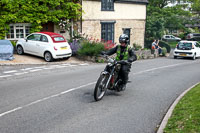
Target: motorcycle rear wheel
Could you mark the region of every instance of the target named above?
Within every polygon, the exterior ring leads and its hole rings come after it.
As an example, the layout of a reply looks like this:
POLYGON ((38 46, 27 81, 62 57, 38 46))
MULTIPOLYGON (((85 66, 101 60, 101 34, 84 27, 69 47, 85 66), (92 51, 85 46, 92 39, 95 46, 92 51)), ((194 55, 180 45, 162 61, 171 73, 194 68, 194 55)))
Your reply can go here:
POLYGON ((106 84, 108 79, 108 75, 103 74, 101 75, 100 76, 96 84, 94 92, 94 99, 97 101, 101 100, 104 96, 106 92, 107 88, 106 89, 106 84))

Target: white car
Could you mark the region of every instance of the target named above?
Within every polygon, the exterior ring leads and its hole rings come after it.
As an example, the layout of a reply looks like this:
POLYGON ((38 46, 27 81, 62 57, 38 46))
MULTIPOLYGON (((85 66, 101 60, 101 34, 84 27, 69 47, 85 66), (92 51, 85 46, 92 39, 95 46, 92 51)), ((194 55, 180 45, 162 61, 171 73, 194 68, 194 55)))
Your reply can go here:
POLYGON ((196 41, 180 41, 177 45, 175 49, 173 54, 175 59, 178 57, 190 57, 194 60, 197 58, 195 57, 200 57, 200 44, 196 41))
POLYGON ((169 41, 167 42, 172 41, 181 41, 181 38, 176 37, 172 35, 164 35, 162 38, 163 41, 169 41))
POLYGON ((53 59, 65 58, 69 58, 72 54, 72 50, 71 50, 70 46, 66 40, 62 35, 56 33, 50 32, 40 32, 36 33, 33 33, 29 35, 24 39, 19 40, 16 45, 17 51, 18 54, 21 55, 24 53, 26 53, 42 57, 44 57, 45 61, 49 62, 52 61, 53 61, 53 59))

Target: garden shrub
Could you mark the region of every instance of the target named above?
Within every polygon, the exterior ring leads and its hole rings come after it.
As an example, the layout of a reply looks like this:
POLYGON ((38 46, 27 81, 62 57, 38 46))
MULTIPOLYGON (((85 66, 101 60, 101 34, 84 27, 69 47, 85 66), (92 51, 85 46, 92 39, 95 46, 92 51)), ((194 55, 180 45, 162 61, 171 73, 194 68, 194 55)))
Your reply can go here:
POLYGON ((78 55, 81 56, 98 56, 96 55, 100 54, 100 52, 105 50, 104 47, 104 45, 102 43, 98 42, 91 42, 88 40, 83 40, 81 43, 81 47, 78 51, 78 55))
POLYGON ((15 46, 16 48, 16 41, 11 41, 11 42, 14 48, 15 46))
POLYGON ((114 47, 116 45, 111 41, 113 40, 109 40, 106 42, 104 42, 104 49, 107 50, 108 50, 114 47))
POLYGON ((167 53, 170 53, 171 49, 170 45, 166 42, 164 41, 160 41, 159 44, 160 47, 165 47, 167 49, 167 53))
POLYGON ((162 56, 166 56, 167 50, 165 47, 163 48, 162 49, 162 56))
POLYGON ((135 51, 137 51, 143 48, 142 47, 142 46, 135 43, 133 43, 133 47, 135 51))
POLYGON ((80 42, 77 40, 75 39, 70 42, 69 43, 70 47, 72 50, 72 55, 77 55, 77 53, 80 48, 80 42))

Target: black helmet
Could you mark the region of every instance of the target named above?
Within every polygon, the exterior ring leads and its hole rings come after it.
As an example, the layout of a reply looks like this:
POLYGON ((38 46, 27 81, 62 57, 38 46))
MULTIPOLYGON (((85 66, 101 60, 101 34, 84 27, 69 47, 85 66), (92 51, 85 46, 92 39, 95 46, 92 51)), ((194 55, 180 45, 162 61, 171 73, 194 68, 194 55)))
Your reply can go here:
POLYGON ((124 34, 122 34, 121 36, 120 34, 119 41, 121 43, 126 43, 126 45, 129 41, 129 39, 128 35, 124 34))

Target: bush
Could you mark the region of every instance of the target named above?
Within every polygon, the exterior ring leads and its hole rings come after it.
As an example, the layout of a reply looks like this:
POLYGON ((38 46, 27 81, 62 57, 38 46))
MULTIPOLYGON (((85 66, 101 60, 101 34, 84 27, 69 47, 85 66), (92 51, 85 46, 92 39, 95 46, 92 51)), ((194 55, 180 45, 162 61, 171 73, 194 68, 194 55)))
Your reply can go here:
POLYGON ((170 45, 166 42, 162 41, 160 41, 159 44, 160 47, 165 47, 167 49, 167 53, 170 53, 171 49, 170 45))
POLYGON ((80 42, 79 42, 75 39, 73 40, 71 41, 73 42, 69 42, 69 44, 72 50, 72 55, 76 55, 78 51, 80 48, 80 42))
POLYGON ((11 41, 11 42, 14 48, 15 46, 16 48, 16 41, 11 41))
POLYGON ((133 47, 135 51, 142 49, 142 46, 135 43, 133 43, 133 47))
POLYGON ((180 33, 178 37, 182 39, 183 40, 187 39, 184 37, 186 36, 185 33, 180 33))
POLYGON ((81 43, 81 46, 79 50, 78 51, 78 55, 81 56, 98 56, 96 55, 100 54, 101 51, 104 51, 104 45, 102 43, 98 42, 91 42, 87 40, 83 40, 81 43))
POLYGON ((104 46, 105 50, 108 50, 114 47, 116 45, 111 41, 113 40, 109 40, 106 42, 104 42, 104 46))
POLYGON ((162 49, 162 56, 166 56, 167 50, 165 47, 163 48, 162 49))

